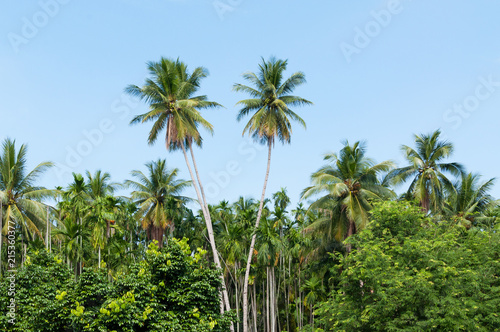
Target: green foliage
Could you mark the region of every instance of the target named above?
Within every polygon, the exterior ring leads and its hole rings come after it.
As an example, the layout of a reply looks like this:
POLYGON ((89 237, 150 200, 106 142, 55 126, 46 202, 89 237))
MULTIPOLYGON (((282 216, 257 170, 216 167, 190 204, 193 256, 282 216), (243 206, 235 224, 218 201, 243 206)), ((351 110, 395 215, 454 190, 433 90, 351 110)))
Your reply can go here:
POLYGON ((321 304, 316 311, 321 325, 333 331, 500 331, 500 315, 497 310, 500 305, 500 238, 498 233, 476 230, 467 231, 464 227, 445 221, 435 224, 422 214, 421 209, 399 202, 383 202, 373 212, 373 221, 366 230, 349 240, 353 247, 352 254, 343 259, 337 271, 342 271, 335 281, 339 287, 330 293, 329 299, 321 304))
POLYGON ((0 310, 2 314, 0 320, 0 329, 17 331, 227 331, 228 325, 233 318, 233 313, 220 314, 220 295, 221 282, 218 271, 210 267, 202 258, 207 252, 200 249, 193 256, 186 239, 180 240, 173 239, 162 251, 154 243, 149 246, 144 260, 130 268, 129 273, 117 276, 113 282, 109 282, 104 269, 84 270, 76 283, 72 277, 71 272, 61 260, 44 251, 33 253, 25 267, 18 272, 16 286, 17 320, 14 325, 8 323, 6 313, 10 299, 7 294, 8 280, 4 278, 0 282, 0 310))
POLYGON ((330 162, 311 175, 311 186, 303 190, 302 195, 303 200, 318 195, 322 196, 310 205, 310 209, 320 211, 323 216, 310 226, 309 230, 326 239, 326 244, 334 239, 340 241, 366 227, 369 220, 369 212, 372 208, 371 202, 393 197, 394 193, 380 183, 378 178, 381 173, 388 172, 395 165, 390 161, 385 161, 377 164, 371 159, 366 156, 366 145, 362 142, 355 142, 352 146, 346 141, 339 154, 331 153, 326 155, 324 159, 330 162))
POLYGON ((4 234, 8 231, 6 226, 10 221, 21 232, 24 239, 34 239, 35 235, 41 236, 41 229, 43 229, 44 221, 46 214, 46 206, 40 200, 52 197, 55 192, 36 185, 38 177, 54 165, 50 162, 45 162, 38 164, 35 168, 30 171, 27 170, 27 146, 23 144, 19 149, 16 149, 15 141, 7 138, 2 143, 0 150, 0 202, 3 208, 1 213, 3 229, 1 230, 4 234))
POLYGON ((12 330, 13 325, 8 322, 9 318, 6 315, 7 309, 7 305, 10 301, 9 286, 10 280, 6 278, 0 279, 0 312, 2 313, 0 317, 0 328, 15 331, 34 331, 35 326, 38 331, 65 331, 65 316, 69 311, 64 308, 67 303, 67 295, 69 291, 68 285, 71 284, 72 273, 59 257, 50 255, 44 250, 30 253, 25 263, 25 267, 19 270, 15 277, 16 322, 12 330))

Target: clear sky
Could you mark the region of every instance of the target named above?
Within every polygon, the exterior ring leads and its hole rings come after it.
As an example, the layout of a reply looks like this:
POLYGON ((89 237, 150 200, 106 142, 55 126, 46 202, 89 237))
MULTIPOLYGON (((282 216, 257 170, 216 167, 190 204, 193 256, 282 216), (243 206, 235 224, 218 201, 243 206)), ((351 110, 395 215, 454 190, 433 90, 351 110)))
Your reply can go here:
MULTIPOLYGON (((295 125, 291 145, 276 145, 273 153, 268 195, 286 186, 295 206, 301 190, 309 184, 309 175, 322 165, 324 153, 340 150, 343 140, 368 142, 368 155, 378 161, 392 159, 402 167, 401 144, 413 145, 413 133, 430 133, 438 128, 456 147, 451 160, 463 163, 468 170, 481 173, 485 179, 499 176, 497 144, 500 140, 499 120, 500 102, 500 2, 489 0, 466 1, 448 0, 354 1, 340 0, 288 1, 228 0, 125 0, 119 1, 26 0, 2 2, 0 15, 0 140, 9 137, 28 145, 30 168, 43 161, 53 161, 59 166, 41 177, 41 184, 48 187, 65 186, 72 180, 71 173, 100 170, 110 172, 114 181, 120 182, 130 177, 130 170, 143 169, 146 162, 165 157, 169 166, 180 168, 180 178, 190 179, 181 153, 167 153, 162 138, 153 147, 146 144, 149 125, 128 126, 132 117, 147 110, 146 105, 123 94, 127 84, 141 85, 147 76, 146 61, 158 61, 161 56, 181 59, 192 68, 204 65, 211 75, 203 81, 200 93, 224 105, 224 109, 205 111, 204 115, 215 127, 214 136, 204 135, 204 149, 195 151, 210 204, 225 199, 232 202, 241 195, 260 198, 268 152, 240 135, 245 123, 236 121, 236 101, 248 97, 231 91, 233 83, 243 83, 241 73, 256 70, 261 57, 274 56, 289 59, 289 72, 304 71, 308 83, 296 89, 295 94, 315 102, 313 106, 294 109, 307 122, 307 130, 295 125)), ((500 198, 500 188, 497 184, 492 195, 500 198)), ((193 190, 185 194, 195 197, 193 190)))

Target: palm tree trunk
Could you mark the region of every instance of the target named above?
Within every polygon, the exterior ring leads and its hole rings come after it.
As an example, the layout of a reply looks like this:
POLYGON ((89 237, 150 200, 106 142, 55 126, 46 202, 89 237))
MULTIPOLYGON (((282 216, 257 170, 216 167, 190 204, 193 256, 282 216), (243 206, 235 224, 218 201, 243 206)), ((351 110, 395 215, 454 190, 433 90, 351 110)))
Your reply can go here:
POLYGON ((266 311, 266 331, 269 332, 270 332, 270 301, 269 296, 270 298, 269 276, 269 267, 266 267, 266 311))
POLYGON ((257 305, 256 288, 256 283, 254 283, 253 286, 253 318, 254 332, 257 332, 257 320, 258 322, 257 315, 257 305))
POLYGON ((197 178, 197 182, 200 188, 200 190, 202 198, 202 209, 205 209, 205 213, 209 215, 209 212, 204 190, 199 174, 196 161, 194 155, 191 143, 191 141, 189 141, 189 148, 192 160, 193 160, 193 164, 195 172, 197 178))
POLYGON ((424 198, 420 203, 420 204, 422 208, 423 212, 427 213, 430 209, 430 200, 428 191, 426 190, 424 198))
MULTIPOLYGON (((204 190, 199 174, 196 161, 194 155, 192 147, 191 140, 188 140, 189 148, 194 168, 201 194, 202 201, 203 202, 199 204, 202 205, 202 212, 204 209, 205 219, 207 220, 207 224, 210 224, 211 231, 213 239, 213 233, 211 217, 209 211, 208 206, 205 195, 204 190)), ((226 311, 230 311, 231 309, 229 301, 229 297, 227 293, 227 289, 226 284, 223 277, 222 279, 223 281, 222 285, 223 289, 223 294, 224 302, 226 307, 226 311)), ((185 156, 186 162, 190 168, 187 157, 185 156)), ((194 184, 194 180, 190 169, 191 178, 194 184)), ((231 331, 235 331, 233 326, 231 323, 231 331)), ((216 262, 216 266, 221 269, 220 262, 218 266, 216 262)), ((215 248, 215 240, 213 240, 213 245, 215 248)), ((184 154, 185 152, 183 148, 184 154)), ((217 259, 218 261, 218 256, 217 259)))
MULTIPOLYGON (((248 284, 249 280, 250 268, 254 250, 256 238, 256 233, 254 233, 252 237, 246 266, 244 283, 243 298, 243 320, 244 324, 243 328, 243 332, 248 332, 248 327, 247 323, 248 319, 248 284)), ((268 158, 267 167, 264 184, 259 207, 257 218, 254 229, 255 232, 258 229, 262 213, 265 194, 266 189, 269 175, 271 159, 272 144, 269 140, 268 145, 268 158)))
MULTIPOLYGON (((208 235, 214 258, 214 261, 218 269, 221 269, 221 265, 215 243, 211 219, 208 209, 205 209, 205 204, 204 204, 197 185, 191 168, 183 141, 180 142, 180 143, 189 172, 197 195, 198 200, 202 208, 202 211, 204 215, 207 228, 208 235)), ((225 285, 225 280, 223 275, 221 273, 220 277, 222 281, 222 294, 223 300, 225 304, 226 310, 230 311, 229 297, 225 285)), ((230 327, 231 332, 234 332, 234 327, 232 323, 230 327)), ((193 159, 193 163, 195 166, 195 162, 193 159)))
POLYGON ((129 250, 130 252, 133 251, 133 237, 132 228, 130 231, 130 246, 129 250))
POLYGON ((298 288, 299 312, 299 318, 298 316, 299 322, 299 330, 301 330, 303 325, 302 322, 302 307, 301 290, 300 292, 301 285, 300 270, 300 266, 299 264, 298 277, 298 288))
POLYGON ((49 207, 47 206, 47 210, 46 227, 46 236, 45 240, 46 244, 46 249, 48 252, 49 248, 49 207))
POLYGON ((268 294, 267 293, 265 290, 265 282, 266 281, 262 280, 262 293, 263 291, 262 298, 262 314, 263 312, 262 319, 262 325, 264 330, 267 331, 266 328, 266 318, 265 320, 266 314, 266 302, 264 298, 264 293, 268 294))
MULTIPOLYGON (((286 311, 287 331, 290 331, 290 322, 289 315, 290 317, 289 308, 290 299, 291 287, 291 280, 290 276, 291 264, 291 256, 289 256, 289 260, 288 275, 288 287, 284 286, 285 289, 287 289, 286 307, 286 311)), ((284 271, 284 275, 286 276, 286 271, 284 271)))
MULTIPOLYGON (((239 304, 238 293, 237 274, 237 264, 235 261, 234 266, 235 280, 235 304, 237 317, 239 317, 239 304)), ((237 325, 237 332, 239 332, 240 328, 239 322, 237 325)))
MULTIPOLYGON (((347 234, 346 239, 355 234, 356 232, 356 226, 354 221, 353 220, 349 220, 349 225, 347 234)), ((351 244, 347 244, 346 246, 346 250, 348 254, 350 253, 352 249, 352 245, 351 244)))
POLYGON ((275 332, 276 328, 276 308, 275 287, 275 281, 274 266, 273 264, 270 268, 270 310, 271 332, 275 332))

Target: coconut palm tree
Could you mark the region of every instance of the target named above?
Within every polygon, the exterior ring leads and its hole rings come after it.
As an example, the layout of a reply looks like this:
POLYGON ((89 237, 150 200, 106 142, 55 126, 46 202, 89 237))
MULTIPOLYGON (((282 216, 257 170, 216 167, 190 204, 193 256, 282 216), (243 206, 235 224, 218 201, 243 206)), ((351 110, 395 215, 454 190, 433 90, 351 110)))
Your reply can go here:
POLYGON ((167 206, 170 205, 172 200, 179 202, 185 202, 189 199, 179 195, 182 191, 191 185, 191 182, 177 178, 179 170, 176 168, 171 170, 167 169, 166 161, 160 159, 156 161, 147 163, 148 174, 146 176, 142 171, 136 170, 132 171, 132 175, 138 181, 128 180, 125 181, 125 185, 133 189, 131 196, 139 207, 137 214, 141 217, 141 222, 143 227, 147 232, 148 239, 158 241, 158 245, 162 248, 165 229, 173 224, 173 218, 167 206))
POLYGON ((36 182, 41 175, 53 165, 50 161, 41 163, 28 173, 27 168, 27 146, 23 144, 18 150, 16 150, 15 141, 8 138, 2 143, 2 151, 0 157, 0 201, 3 208, 2 219, 3 228, 1 233, 5 234, 10 227, 14 225, 21 232, 23 241, 33 240, 36 234, 43 239, 40 229, 45 228, 45 222, 47 205, 43 204, 42 200, 46 198, 54 197, 55 192, 36 185, 36 182))
MULTIPOLYGON (((240 84, 235 84, 233 90, 249 94, 252 98, 239 101, 236 105, 243 105, 237 117, 238 121, 251 114, 251 116, 243 131, 243 136, 247 133, 260 143, 268 145, 268 158, 267 167, 255 228, 258 229, 261 217, 270 167, 272 148, 277 140, 283 143, 290 143, 292 131, 291 119, 305 127, 305 121, 290 108, 313 103, 301 97, 290 95, 296 88, 306 82, 305 75, 301 72, 294 73, 288 79, 284 79, 284 73, 287 67, 288 60, 276 60, 273 56, 269 61, 262 60, 257 74, 251 72, 243 74, 243 78, 249 82, 252 86, 240 84)), ((255 233, 251 241, 247 260, 244 284, 243 299, 243 332, 248 332, 248 284, 250 269, 255 242, 255 233)))
POLYGON ((454 191, 453 184, 446 176, 444 172, 450 173, 454 176, 460 176, 463 172, 463 166, 455 162, 449 163, 444 163, 443 160, 451 156, 454 148, 452 143, 440 140, 440 131, 438 130, 428 135, 415 135, 416 150, 404 144, 401 149, 410 165, 393 170, 386 176, 386 182, 396 185, 403 183, 410 179, 412 180, 406 194, 406 198, 411 196, 419 201, 422 208, 425 212, 439 212, 442 208, 446 191, 454 191))
MULTIPOLYGON (((309 231, 317 233, 327 238, 326 244, 334 239, 339 241, 344 240, 366 226, 369 221, 369 212, 372 207, 371 202, 394 196, 393 192, 381 184, 378 178, 381 172, 389 172, 394 165, 391 161, 385 161, 378 164, 365 156, 366 148, 363 143, 357 142, 351 146, 346 140, 343 148, 338 155, 334 153, 327 154, 324 159, 330 162, 311 175, 312 185, 302 191, 302 200, 320 194, 324 195, 311 204, 309 210, 316 210, 322 213, 323 217, 318 219, 308 227, 309 231)), ((350 252, 350 245, 347 245, 347 251, 350 252)))
POLYGON ((493 178, 483 183, 479 182, 481 177, 479 174, 468 173, 464 173, 455 185, 456 191, 451 192, 445 204, 444 211, 445 215, 453 218, 462 224, 469 228, 475 221, 475 219, 481 219, 482 215, 490 207, 494 201, 492 196, 488 194, 494 185, 495 179, 493 178))
POLYGON ((165 142, 167 151, 182 150, 205 218, 209 220, 206 201, 197 169, 192 148, 193 142, 201 147, 202 139, 197 127, 201 126, 213 134, 213 126, 201 116, 199 109, 218 107, 222 105, 212 101, 208 101, 206 96, 193 96, 200 86, 200 81, 209 74, 204 67, 196 67, 193 73, 189 73, 185 64, 178 59, 175 61, 163 58, 158 62, 149 62, 148 67, 151 78, 147 79, 144 86, 129 85, 125 91, 146 101, 150 107, 150 111, 135 117, 130 124, 134 124, 155 121, 148 138, 148 144, 154 144, 160 132, 166 128, 165 142), (196 185, 186 151, 190 149, 200 189, 196 185))
MULTIPOLYGON (((193 143, 201 147, 202 139, 197 127, 201 126, 212 133, 214 127, 200 115, 199 109, 220 107, 221 105, 212 101, 208 101, 206 96, 194 96, 200 85, 201 80, 209 74, 204 67, 196 67, 193 72, 189 73, 186 65, 178 59, 174 60, 163 58, 158 62, 149 62, 148 67, 151 78, 147 79, 143 87, 129 85, 124 91, 140 98, 149 104, 150 110, 143 114, 137 116, 130 122, 133 124, 154 121, 153 125, 148 138, 148 144, 154 144, 160 132, 166 129, 165 142, 167 151, 182 150, 202 212, 204 217, 216 267, 221 268, 214 237, 211 220, 202 184, 199 175, 193 151, 193 143), (187 154, 186 149, 189 149, 198 181, 196 183, 187 154)), ((228 294, 223 285, 223 298, 226 309, 230 311, 228 294)))

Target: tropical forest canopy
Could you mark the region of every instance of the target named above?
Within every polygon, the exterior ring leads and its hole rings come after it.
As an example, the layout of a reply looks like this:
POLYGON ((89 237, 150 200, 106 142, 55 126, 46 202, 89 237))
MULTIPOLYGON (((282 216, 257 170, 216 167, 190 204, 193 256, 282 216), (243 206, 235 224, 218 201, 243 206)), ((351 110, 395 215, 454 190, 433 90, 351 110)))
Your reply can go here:
POLYGON ((130 170, 130 179, 118 184, 105 169, 73 175, 73 180, 53 188, 40 187, 39 180, 53 164, 46 161, 29 170, 27 145, 5 137, 0 150, 1 257, 0 274, 0 326, 2 330, 23 331, 463 331, 500 331, 500 250, 498 202, 489 194, 496 179, 485 179, 453 159, 454 143, 442 139, 440 131, 414 134, 414 141, 400 143, 404 165, 375 160, 363 141, 344 142, 342 150, 325 154, 324 161, 310 177, 310 185, 302 190, 301 201, 293 207, 285 187, 273 194, 266 191, 274 149, 291 142, 292 126, 307 127, 299 112, 313 103, 294 92, 307 81, 303 72, 286 73, 288 61, 272 58, 260 62, 256 71, 243 74, 242 83, 234 83, 234 91, 248 98, 238 101, 237 121, 243 121, 242 132, 267 148, 267 164, 262 166, 264 181, 261 194, 243 192, 239 200, 208 205, 194 152, 202 146, 201 128, 211 133, 216 129, 203 116, 204 110, 220 107, 219 103, 197 93, 208 72, 202 66, 190 70, 181 60, 162 59, 147 64, 149 74, 142 85, 129 84, 124 91, 148 105, 148 112, 135 116, 130 123, 149 127, 149 137, 137 137, 151 144, 165 139, 166 152, 183 154, 189 174, 183 174, 163 158, 144 162, 142 169, 130 170), (193 188, 197 196, 185 197, 186 188, 193 188), (116 195, 119 189, 129 190, 127 196, 116 195))

